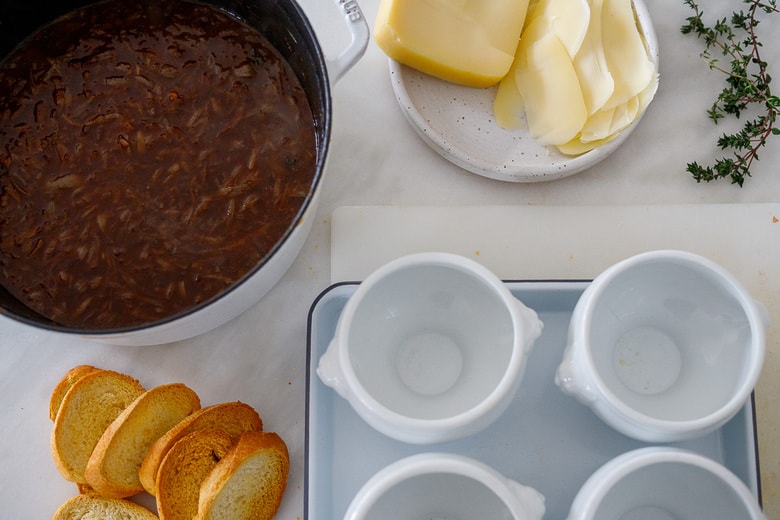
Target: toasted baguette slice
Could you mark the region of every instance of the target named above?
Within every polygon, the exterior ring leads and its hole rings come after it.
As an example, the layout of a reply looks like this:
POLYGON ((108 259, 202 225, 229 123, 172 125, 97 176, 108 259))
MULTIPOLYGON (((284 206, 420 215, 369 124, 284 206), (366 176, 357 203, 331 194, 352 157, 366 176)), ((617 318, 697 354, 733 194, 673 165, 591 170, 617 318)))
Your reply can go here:
POLYGON ((269 432, 246 432, 205 479, 200 488, 197 520, 270 520, 279 508, 286 485, 289 472, 289 455, 286 445, 277 434, 269 432))
POLYGON ((105 430, 145 389, 138 381, 127 375, 109 370, 96 370, 76 380, 65 394, 58 408, 51 436, 50 446, 55 465, 66 480, 86 485, 85 469, 91 454, 105 430))
POLYGON ((225 431, 214 428, 206 428, 191 433, 178 440, 167 453, 160 465, 156 484, 157 490, 156 501, 159 518, 165 520, 191 520, 197 513, 200 486, 204 479, 226 454, 234 443, 232 436, 225 431))
POLYGON ((175 383, 155 387, 142 394, 131 404, 108 426, 96 445, 87 463, 85 474, 87 482, 98 494, 113 498, 123 498, 143 491, 138 474, 142 462, 150 447, 157 439, 185 417, 201 407, 198 395, 184 384, 175 383))
POLYGON ((152 495, 156 495, 156 483, 159 465, 170 448, 180 439, 186 435, 200 429, 209 428, 217 428, 230 434, 234 442, 246 431, 262 431, 262 420, 256 411, 250 406, 244 403, 236 401, 217 404, 200 409, 184 419, 152 444, 142 464, 139 473, 140 480, 145 490, 152 495))
POLYGON ((100 369, 90 365, 79 365, 69 370, 55 387, 50 398, 49 411, 49 418, 54 421, 62 401, 66 393, 73 385, 77 381, 85 375, 96 371, 100 369))
POLYGON ((95 492, 93 488, 87 484, 83 483, 76 483, 77 489, 80 494, 95 494, 95 492))
POLYGON ((87 494, 74 496, 61 505, 53 515, 52 520, 81 520, 90 519, 115 520, 158 520, 157 516, 147 509, 133 502, 127 500, 106 498, 94 495, 87 494))

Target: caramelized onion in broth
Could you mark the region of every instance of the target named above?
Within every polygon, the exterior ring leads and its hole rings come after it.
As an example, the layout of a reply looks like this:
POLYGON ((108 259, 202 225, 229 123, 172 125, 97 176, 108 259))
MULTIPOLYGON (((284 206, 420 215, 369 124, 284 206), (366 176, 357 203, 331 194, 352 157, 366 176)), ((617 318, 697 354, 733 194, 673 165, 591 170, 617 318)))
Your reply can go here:
POLYGON ((261 262, 294 222, 310 190, 316 167, 314 124, 307 98, 292 69, 260 33, 214 7, 188 2, 140 2, 108 1, 72 12, 27 38, 0 66, 0 283, 14 296, 40 314, 61 325, 89 329, 108 329, 154 322, 175 315, 219 294, 261 262))

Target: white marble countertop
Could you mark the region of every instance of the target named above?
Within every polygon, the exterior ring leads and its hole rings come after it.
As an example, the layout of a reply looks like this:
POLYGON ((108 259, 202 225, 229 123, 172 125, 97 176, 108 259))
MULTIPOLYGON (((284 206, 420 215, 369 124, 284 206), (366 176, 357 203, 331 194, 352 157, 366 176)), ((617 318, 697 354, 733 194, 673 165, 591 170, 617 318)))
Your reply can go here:
MULTIPOLYGON (((331 217, 336 207, 360 205, 426 206, 572 206, 748 204, 780 202, 780 137, 773 141, 754 168, 754 177, 741 189, 726 182, 699 185, 684 172, 687 161, 709 162, 716 153, 715 140, 726 128, 714 127, 704 113, 721 88, 722 77, 709 70, 698 56, 702 44, 679 33, 679 27, 689 13, 681 0, 650 0, 648 4, 657 31, 661 56, 659 92, 644 119, 621 149, 591 170, 561 180, 536 184, 511 184, 479 177, 449 164, 418 139, 398 108, 389 82, 386 58, 372 41, 363 59, 334 88, 334 130, 318 215, 302 252, 284 278, 260 303, 232 322, 199 337, 169 345, 133 348, 97 344, 32 330, 2 318, 0 324, 0 517, 18 519, 47 517, 77 489, 60 477, 49 455, 48 399, 55 383, 74 365, 85 363, 130 373, 148 387, 178 380, 198 391, 204 405, 239 399, 254 406, 262 416, 266 429, 278 432, 287 441, 292 457, 291 479, 277 519, 296 520, 303 518, 306 334, 307 313, 316 296, 330 284, 331 217)), ((328 54, 336 54, 349 38, 332 0, 301 0, 328 54)), ((780 518, 780 460, 768 455, 772 449, 761 460, 765 509, 769 518, 780 518)), ((780 16, 760 26, 764 42, 780 42, 780 16)), ((780 68, 780 47, 775 44, 763 48, 776 74, 780 68)), ((360 4, 370 24, 376 15, 378 0, 362 0, 360 4)), ((739 8, 737 0, 707 1, 708 10, 739 8)), ((764 442, 776 438, 776 423, 765 420, 764 442)), ((774 416, 767 399, 759 407, 759 415, 774 416)), ((778 316, 770 333, 770 345, 777 346, 778 316)), ((767 362, 777 363, 777 352, 770 351, 767 362)), ((544 220, 528 224, 544 228, 544 220)), ((780 224, 774 238, 780 240, 780 224)))

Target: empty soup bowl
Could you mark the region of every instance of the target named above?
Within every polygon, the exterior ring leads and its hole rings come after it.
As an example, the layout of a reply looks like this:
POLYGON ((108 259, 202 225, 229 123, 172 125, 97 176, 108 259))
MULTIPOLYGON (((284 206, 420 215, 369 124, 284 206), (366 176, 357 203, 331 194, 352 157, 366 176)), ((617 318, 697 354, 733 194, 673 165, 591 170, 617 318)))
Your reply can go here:
POLYGON ((487 519, 518 520, 541 520, 545 511, 544 497, 536 490, 507 478, 488 465, 474 459, 459 455, 444 453, 423 453, 398 460, 381 470, 366 482, 354 498, 343 520, 421 520, 425 519, 444 520, 487 519))
POLYGON ((339 319, 334 337, 319 362, 317 370, 320 379, 348 401, 357 414, 378 431, 398 440, 419 444, 441 442, 461 438, 480 431, 491 423, 506 409, 519 387, 526 363, 527 353, 543 329, 536 313, 519 301, 493 273, 479 263, 458 255, 434 252, 409 255, 386 264, 367 277, 348 300, 339 319))
POLYGON ((611 460, 596 470, 579 491, 572 504, 568 520, 692 520, 715 519, 744 520, 765 520, 759 504, 747 486, 727 468, 711 459, 689 451, 675 448, 649 447, 627 452, 611 460))
POLYGON ((706 258, 685 251, 663 250, 640 254, 613 265, 598 276, 583 293, 571 317, 567 346, 554 380, 562 390, 586 404, 609 425, 626 435, 648 442, 674 442, 704 435, 722 426, 736 414, 749 397, 760 374, 765 352, 765 331, 768 319, 766 312, 728 271, 706 258))

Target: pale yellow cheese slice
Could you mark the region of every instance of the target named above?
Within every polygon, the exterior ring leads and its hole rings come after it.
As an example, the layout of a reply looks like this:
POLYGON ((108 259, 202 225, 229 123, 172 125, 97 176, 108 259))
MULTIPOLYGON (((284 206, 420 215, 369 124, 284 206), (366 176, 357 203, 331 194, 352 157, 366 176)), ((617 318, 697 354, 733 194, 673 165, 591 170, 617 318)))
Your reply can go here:
POLYGON ((514 67, 516 85, 525 105, 525 110, 529 133, 542 144, 564 144, 571 140, 579 133, 587 118, 587 112, 578 77, 567 49, 558 37, 545 29, 546 22, 541 18, 536 18, 528 28, 518 48, 517 61, 514 67))
POLYGON ((541 0, 529 0, 527 11, 526 18, 524 22, 524 29, 529 25, 533 18, 536 8, 540 1, 541 0))
POLYGON ((562 154, 572 156, 580 155, 593 150, 606 144, 613 140, 617 136, 616 134, 604 139, 596 141, 583 142, 578 137, 562 145, 557 145, 556 147, 562 154))
POLYGON ((650 83, 655 72, 655 66, 649 56, 635 18, 632 0, 603 0, 601 24, 602 40, 606 63, 614 80, 614 91, 602 108, 613 108, 623 104, 644 90, 650 83))
POLYGON ((532 14, 533 19, 544 18, 549 25, 549 30, 558 36, 572 58, 577 54, 586 36, 591 16, 591 10, 588 0, 539 0, 532 14))
POLYGON ((379 47, 392 59, 442 79, 471 87, 486 87, 496 84, 508 71, 512 64, 525 19, 529 0, 381 0, 374 26, 374 38, 379 47))
POLYGON ((593 114, 603 106, 610 98, 614 91, 614 81, 607 64, 602 43, 601 15, 603 0, 590 0, 590 10, 591 16, 589 26, 583 41, 573 61, 576 70, 583 90, 583 94, 589 115, 593 114))
POLYGON ((639 93, 638 98, 639 103, 638 112, 641 116, 642 115, 654 97, 659 87, 659 75, 656 70, 652 76, 649 84, 639 93))
POLYGON ((621 131, 633 122, 637 114, 638 108, 638 97, 636 96, 622 105, 613 108, 600 110, 589 117, 580 134, 580 140, 586 142, 602 140, 621 131))
POLYGON ((585 142, 599 140, 620 132, 626 128, 642 115, 657 90, 658 82, 658 74, 652 74, 650 83, 638 95, 631 98, 623 104, 613 108, 599 111, 588 119, 581 133, 581 140, 585 142), (595 115, 602 114, 608 115, 605 121, 597 122, 595 115))
MULTIPOLYGON (((523 116, 526 110, 526 106, 516 81, 518 75, 526 74, 528 50, 533 43, 544 36, 549 31, 549 24, 535 17, 523 30, 519 44, 517 48, 513 63, 508 72, 500 81, 493 104, 494 115, 498 125, 507 129, 514 129, 525 127, 523 116)), ((530 0, 537 5, 542 0, 530 0)))
POLYGON ((568 155, 579 155, 603 145, 614 139, 617 135, 640 117, 644 112, 657 91, 658 85, 658 74, 654 74, 650 82, 642 92, 621 106, 611 109, 599 110, 588 118, 580 134, 571 141, 557 147, 561 153, 568 155))
POLYGON ((493 110, 496 123, 503 128, 510 129, 516 129, 524 127, 523 114, 525 110, 525 106, 522 97, 519 92, 515 79, 515 68, 513 66, 509 73, 500 81, 493 103, 493 110))

